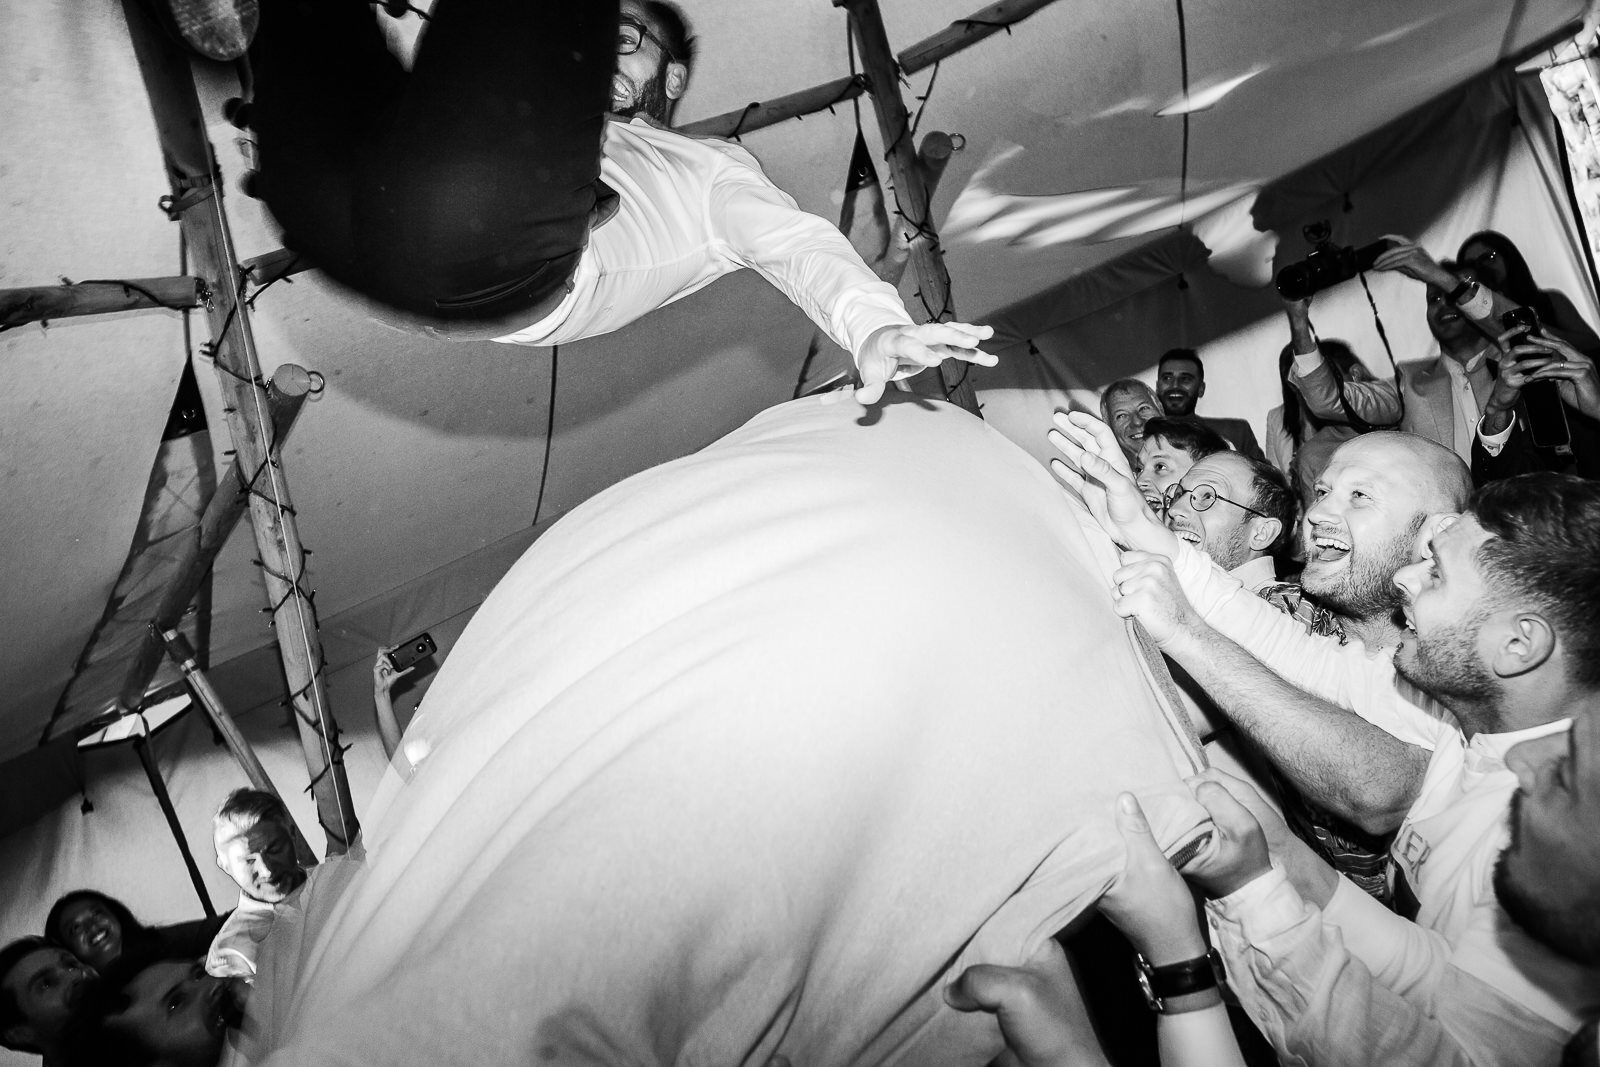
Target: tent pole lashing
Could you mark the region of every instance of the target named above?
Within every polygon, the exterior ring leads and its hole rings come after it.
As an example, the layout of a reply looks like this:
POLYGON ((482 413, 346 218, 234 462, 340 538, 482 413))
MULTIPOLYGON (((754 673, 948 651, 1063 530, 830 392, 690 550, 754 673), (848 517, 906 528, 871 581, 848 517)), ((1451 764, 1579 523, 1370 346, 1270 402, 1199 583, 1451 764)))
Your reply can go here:
MULTIPOLYGON (((928 184, 913 141, 910 115, 899 89, 900 70, 892 53, 877 0, 834 0, 848 10, 892 176, 896 218, 890 223, 904 228, 909 238, 910 260, 916 275, 920 301, 931 321, 948 321, 955 317, 948 274, 931 217, 928 184)), ((968 376, 969 365, 949 359, 939 367, 912 378, 914 391, 928 393, 948 400, 979 416, 975 391, 968 376)))
MULTIPOLYGON (((182 673, 193 697, 204 711, 254 788, 283 799, 249 742, 241 732, 216 691, 196 662, 193 648, 181 632, 169 628, 160 635, 169 654, 182 673)), ((291 815, 290 826, 297 859, 303 867, 315 866, 316 857, 291 815)))
POLYGON ((214 918, 216 913, 211 901, 162 777, 150 751, 147 736, 143 734, 134 737, 133 745, 182 856, 192 883, 199 898, 207 918, 214 918))
POLYGON ((322 675, 323 654, 311 599, 303 585, 306 560, 286 482, 270 436, 269 400, 242 290, 247 280, 237 260, 224 208, 220 172, 205 132, 206 125, 188 55, 156 25, 143 0, 124 0, 122 6, 152 109, 172 192, 179 201, 201 185, 211 185, 211 195, 193 200, 178 216, 198 276, 204 278, 211 296, 205 307, 213 338, 209 347, 225 401, 227 424, 241 471, 248 473, 248 505, 271 618, 322 829, 331 855, 346 852, 359 830, 349 792, 338 728, 329 705, 322 675))

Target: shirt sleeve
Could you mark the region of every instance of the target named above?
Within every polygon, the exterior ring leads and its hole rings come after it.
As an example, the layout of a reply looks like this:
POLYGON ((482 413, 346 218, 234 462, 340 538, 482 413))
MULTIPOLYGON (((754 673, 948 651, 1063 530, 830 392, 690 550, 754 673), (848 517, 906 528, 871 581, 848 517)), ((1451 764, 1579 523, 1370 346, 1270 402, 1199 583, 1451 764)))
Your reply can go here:
POLYGON ((1518 1010, 1481 982, 1453 983, 1446 965, 1443 980, 1450 997, 1448 1014, 1431 1012, 1427 996, 1403 996, 1376 979, 1370 968, 1346 947, 1339 928, 1324 923, 1320 912, 1301 898, 1281 870, 1275 869, 1232 895, 1206 905, 1214 942, 1224 960, 1228 984, 1285 1064, 1322 1067, 1364 1067, 1373 1063, 1394 1067, 1487 1067, 1492 1064, 1555 1063, 1560 1051, 1560 1034, 1553 1030, 1522 1027, 1518 1010))
POLYGON ((1515 429, 1515 416, 1511 419, 1503 430, 1495 434, 1488 434, 1483 431, 1483 417, 1479 421, 1477 431, 1478 440, 1489 457, 1497 457, 1501 454, 1515 429))
POLYGON ((855 356, 871 333, 885 326, 912 325, 912 321, 897 291, 875 275, 837 228, 820 217, 801 210, 789 195, 770 182, 755 164, 727 155, 710 192, 710 224, 731 259, 758 272, 796 304, 832 339, 855 356))
MULTIPOLYGON (((1348 417, 1339 397, 1340 385, 1319 351, 1295 355, 1288 378, 1313 415, 1324 421, 1347 423, 1348 417)), ((1346 380, 1343 384, 1344 399, 1356 415, 1371 425, 1391 425, 1400 422, 1401 409, 1395 383, 1383 380, 1363 381, 1346 380)))
POLYGON ((1173 559, 1174 568, 1186 595, 1206 622, 1295 686, 1356 713, 1406 743, 1433 750, 1453 729, 1409 701, 1397 687, 1392 662, 1368 655, 1361 643, 1340 644, 1336 639, 1309 634, 1299 622, 1252 593, 1216 566, 1207 555, 1182 543, 1173 559))

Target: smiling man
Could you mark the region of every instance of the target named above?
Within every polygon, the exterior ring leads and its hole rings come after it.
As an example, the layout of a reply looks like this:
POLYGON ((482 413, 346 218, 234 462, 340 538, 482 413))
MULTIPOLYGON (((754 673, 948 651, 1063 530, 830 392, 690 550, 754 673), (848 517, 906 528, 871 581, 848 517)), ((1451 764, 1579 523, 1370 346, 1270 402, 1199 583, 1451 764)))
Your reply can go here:
POLYGON ((1153 512, 1160 514, 1164 512, 1167 491, 1200 459, 1218 452, 1228 451, 1228 444, 1222 437, 1197 420, 1157 417, 1149 420, 1142 429, 1143 438, 1134 463, 1137 483, 1153 512))
POLYGON ((1167 351, 1159 361, 1156 391, 1167 416, 1177 418, 1196 418, 1230 442, 1232 447, 1251 459, 1265 459, 1252 427, 1245 419, 1200 416, 1196 412, 1197 403, 1206 392, 1204 365, 1197 351, 1191 348, 1175 348, 1167 351))
POLYGON ((1490 890, 1497 858, 1507 842, 1507 810, 1518 777, 1507 765, 1507 752, 1517 746, 1531 763, 1545 757, 1575 709, 1593 711, 1600 680, 1600 486, 1572 477, 1531 475, 1492 485, 1476 494, 1466 517, 1436 516, 1421 529, 1418 561, 1399 572, 1408 632, 1391 662, 1354 644, 1310 636, 1151 521, 1125 472, 1116 471, 1114 442, 1103 428, 1069 420, 1056 444, 1087 481, 1066 479, 1087 492, 1114 536, 1136 548, 1115 577, 1118 612, 1141 620, 1165 653, 1181 664, 1299 787, 1375 832, 1392 828, 1396 899, 1421 930, 1398 945, 1371 916, 1379 905, 1349 883, 1307 864, 1289 876, 1371 972, 1317 976, 1266 963, 1252 971, 1264 989, 1277 989, 1279 1018, 1261 1022, 1280 1047, 1321 1065, 1371 1063, 1554 1064, 1567 1037, 1600 1010, 1600 973, 1562 958, 1516 929, 1490 890), (1415 1018, 1397 1020, 1368 995, 1374 978, 1416 1005, 1415 1018), (1407 1054, 1373 1057, 1379 1042, 1398 1041, 1407 1054), (1387 816, 1371 805, 1379 794, 1392 806, 1387 816))
POLYGON ((1179 539, 1205 552, 1215 563, 1254 593, 1277 581, 1272 555, 1292 526, 1295 503, 1282 474, 1265 462, 1253 461, 1235 452, 1223 451, 1199 459, 1167 494, 1166 525, 1179 539))
POLYGON ((806 211, 768 179, 751 153, 731 141, 690 136, 665 128, 688 82, 693 46, 681 13, 661 0, 437 0, 409 71, 386 48, 369 4, 352 0, 268 4, 251 55, 255 89, 248 116, 261 163, 248 185, 282 227, 284 244, 365 301, 370 313, 400 328, 448 340, 482 340, 545 347, 608 334, 743 267, 758 271, 856 359, 862 403, 877 403, 887 383, 952 358, 994 365, 977 346, 992 330, 956 322, 914 323, 897 291, 876 276, 837 227, 806 211))
POLYGON ((298 865, 293 841, 291 817, 280 799, 261 790, 237 789, 228 796, 213 819, 216 863, 238 886, 241 893, 238 905, 213 940, 204 966, 212 976, 252 979, 255 973, 257 952, 276 918, 276 909, 305 884, 308 874, 298 865))
POLYGON ((1126 378, 1114 381, 1105 387, 1100 398, 1101 419, 1109 426, 1129 463, 1136 462, 1145 438, 1144 430, 1146 423, 1162 414, 1160 402, 1153 390, 1145 383, 1135 378, 1126 378))
POLYGON ((1370 651, 1392 649, 1400 637, 1395 614, 1402 600, 1393 580, 1397 571, 1412 560, 1418 532, 1428 515, 1461 511, 1471 491, 1470 473, 1465 464, 1445 447, 1413 434, 1383 431, 1364 434, 1339 446, 1315 484, 1314 499, 1301 524, 1306 561, 1300 584, 1317 604, 1334 613, 1345 635, 1359 639, 1370 651))

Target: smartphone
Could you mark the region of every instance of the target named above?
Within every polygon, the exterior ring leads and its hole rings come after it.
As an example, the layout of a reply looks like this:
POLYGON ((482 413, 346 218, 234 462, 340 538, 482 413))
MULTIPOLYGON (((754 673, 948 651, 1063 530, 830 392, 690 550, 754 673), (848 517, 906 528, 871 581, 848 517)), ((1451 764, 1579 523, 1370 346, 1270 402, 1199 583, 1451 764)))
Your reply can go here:
MULTIPOLYGON (((1550 381, 1539 381, 1526 384, 1520 393, 1531 441, 1535 446, 1543 448, 1570 448, 1571 437, 1564 404, 1560 396, 1557 383, 1550 381)), ((1538 315, 1530 307, 1517 307, 1502 313, 1501 320, 1503 327, 1528 326, 1526 337, 1542 337, 1538 315)))
POLYGON ((402 671, 437 652, 437 647, 430 634, 425 632, 398 645, 385 655, 391 666, 397 671, 402 671))

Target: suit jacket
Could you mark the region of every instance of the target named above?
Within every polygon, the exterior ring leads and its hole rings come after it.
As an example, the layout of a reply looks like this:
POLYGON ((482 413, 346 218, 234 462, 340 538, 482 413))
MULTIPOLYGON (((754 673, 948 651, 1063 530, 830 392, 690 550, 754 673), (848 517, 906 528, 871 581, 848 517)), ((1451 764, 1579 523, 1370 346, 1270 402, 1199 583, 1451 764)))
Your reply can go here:
MULTIPOLYGON (((1345 399, 1357 415, 1374 427, 1394 427, 1423 436, 1454 450, 1455 418, 1451 393, 1452 379, 1443 361, 1445 356, 1439 355, 1431 359, 1404 363, 1400 367, 1400 388, 1397 392, 1394 380, 1350 381, 1344 383, 1345 399)), ((1344 421, 1345 413, 1338 399, 1337 382, 1324 362, 1309 374, 1300 375, 1291 364, 1289 381, 1299 392, 1311 413, 1322 419, 1344 421)))
POLYGON ((1265 456, 1248 421, 1236 418, 1218 418, 1199 416, 1200 421, 1213 430, 1234 446, 1235 450, 1254 460, 1264 460, 1265 456))

